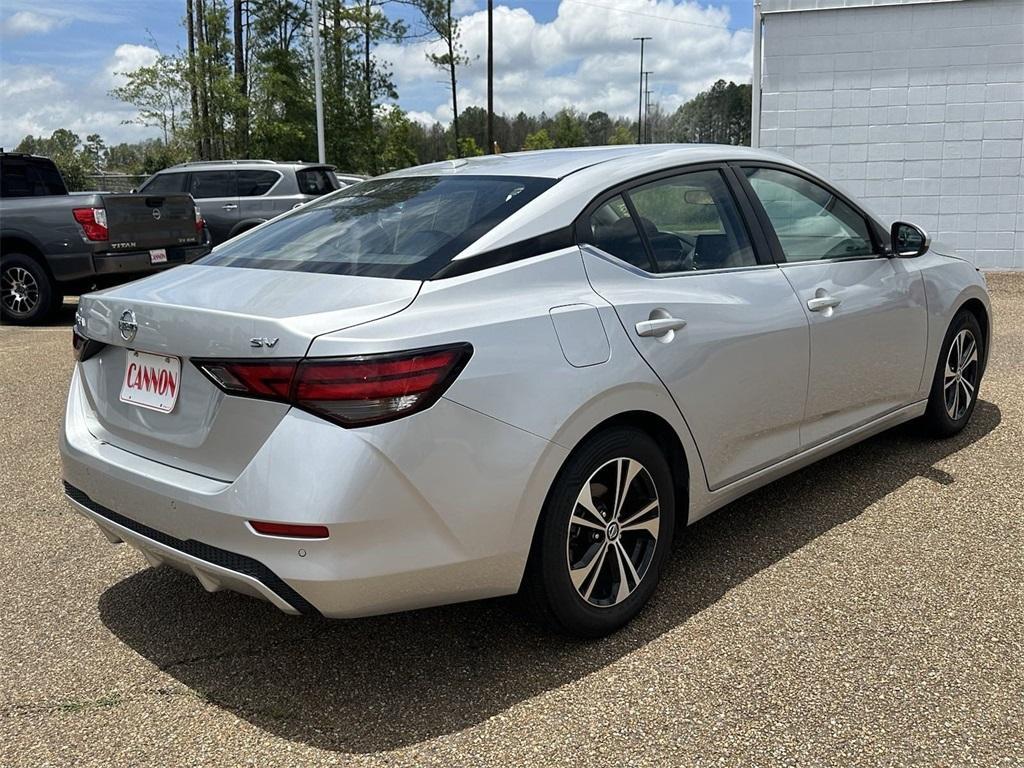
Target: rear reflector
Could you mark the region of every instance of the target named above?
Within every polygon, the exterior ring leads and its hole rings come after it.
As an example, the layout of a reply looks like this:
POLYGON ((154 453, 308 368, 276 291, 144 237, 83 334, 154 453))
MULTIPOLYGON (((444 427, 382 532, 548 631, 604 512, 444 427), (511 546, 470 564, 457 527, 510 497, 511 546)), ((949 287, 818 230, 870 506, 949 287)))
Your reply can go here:
POLYGON ((392 420, 425 409, 437 401, 463 368, 473 351, 469 343, 378 355, 343 358, 311 358, 300 360, 210 360, 193 362, 214 384, 229 394, 285 402, 346 427, 365 426, 392 420))
POLYGON ((323 525, 314 525, 252 521, 248 522, 254 531, 263 535, 272 536, 296 538, 321 539, 329 538, 329 529, 323 525))
POLYGON ((105 208, 76 208, 72 211, 74 219, 81 225, 87 239, 91 241, 108 241, 109 234, 105 208))

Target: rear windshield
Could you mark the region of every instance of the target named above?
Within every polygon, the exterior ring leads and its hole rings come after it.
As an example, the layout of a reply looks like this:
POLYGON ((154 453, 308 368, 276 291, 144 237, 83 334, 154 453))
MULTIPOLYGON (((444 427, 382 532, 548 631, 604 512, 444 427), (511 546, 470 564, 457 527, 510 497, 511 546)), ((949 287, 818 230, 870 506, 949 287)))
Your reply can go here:
POLYGON ((0 197, 26 197, 33 196, 66 195, 67 191, 60 173, 51 161, 41 159, 3 158, 0 163, 0 197))
POLYGON ((422 280, 428 279, 474 241, 554 184, 552 179, 487 176, 423 176, 371 180, 354 185, 306 205, 248 235, 221 245, 198 263, 215 265, 422 280))

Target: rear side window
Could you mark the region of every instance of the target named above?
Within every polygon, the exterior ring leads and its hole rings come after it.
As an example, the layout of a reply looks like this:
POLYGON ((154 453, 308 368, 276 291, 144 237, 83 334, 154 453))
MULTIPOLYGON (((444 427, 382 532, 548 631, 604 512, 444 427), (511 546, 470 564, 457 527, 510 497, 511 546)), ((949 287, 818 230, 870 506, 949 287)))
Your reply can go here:
POLYGON ((6 158, 0 161, 0 197, 20 197, 58 195, 67 194, 67 190, 58 170, 51 162, 42 160, 36 161, 18 158, 6 158))
POLYGON ((194 199, 236 197, 235 171, 203 171, 191 173, 190 193, 194 199))
POLYGON ((371 180, 348 188, 304 206, 246 236, 221 245, 199 263, 215 265, 423 280, 431 277, 469 245, 556 182, 551 179, 490 176, 422 176, 371 180))
POLYGON ((787 262, 792 262, 849 257, 861 257, 873 255, 875 250, 866 219, 828 190, 800 176, 771 168, 745 168, 744 172, 763 207, 778 238, 787 262))
POLYGON ((153 176, 139 191, 148 195, 163 195, 176 194, 185 192, 185 187, 186 173, 164 173, 153 176))
POLYGON ((265 170, 242 170, 237 172, 237 182, 238 196, 245 197, 261 196, 267 193, 277 182, 281 175, 277 171, 265 170))
POLYGON ((648 272, 669 273, 753 266, 758 263, 732 195, 719 170, 710 170, 677 175, 640 186, 613 198, 595 211, 590 217, 591 243, 622 260, 648 272))
POLYGON ((331 192, 339 188, 329 169, 323 168, 309 168, 296 171, 296 177, 300 194, 318 196, 331 192))

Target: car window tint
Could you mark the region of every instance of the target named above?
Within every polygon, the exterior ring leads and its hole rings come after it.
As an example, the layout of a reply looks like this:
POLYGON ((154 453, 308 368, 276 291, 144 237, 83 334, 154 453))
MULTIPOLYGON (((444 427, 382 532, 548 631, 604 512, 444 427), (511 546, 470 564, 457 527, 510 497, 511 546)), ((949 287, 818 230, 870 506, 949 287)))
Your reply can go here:
POLYGON ((787 261, 793 262, 848 257, 862 257, 874 254, 875 250, 866 220, 851 207, 826 189, 800 176, 771 168, 744 168, 745 174, 769 218, 777 236, 787 261))
POLYGON ((358 184, 311 202, 243 237, 223 244, 200 262, 214 265, 427 280, 478 238, 554 184, 555 180, 499 176, 414 176, 376 179, 358 184))
POLYGON ((4 197, 12 197, 62 195, 67 192, 63 180, 55 166, 48 161, 38 161, 7 158, 0 165, 2 169, 2 181, 0 181, 0 193, 4 197))
POLYGON ((646 271, 650 271, 651 265, 648 253, 633 219, 622 196, 615 196, 590 215, 590 242, 602 250, 630 264, 646 271))
POLYGON ((300 194, 319 196, 335 190, 340 186, 332 178, 329 170, 324 168, 312 168, 295 171, 300 194))
POLYGON ((140 190, 140 192, 151 195, 163 195, 180 193, 184 192, 184 186, 186 174, 182 173, 164 173, 152 177, 140 190))
POLYGON ((237 174, 237 194, 241 197, 261 196, 265 194, 273 187, 280 177, 279 172, 268 170, 240 170, 237 174))
POLYGON ((674 272, 754 266, 757 261, 730 190, 719 170, 710 170, 683 174, 651 183, 627 192, 651 246, 657 272, 674 272))
POLYGON ((194 199, 229 197, 236 196, 235 171, 202 171, 192 173, 190 191, 194 199))

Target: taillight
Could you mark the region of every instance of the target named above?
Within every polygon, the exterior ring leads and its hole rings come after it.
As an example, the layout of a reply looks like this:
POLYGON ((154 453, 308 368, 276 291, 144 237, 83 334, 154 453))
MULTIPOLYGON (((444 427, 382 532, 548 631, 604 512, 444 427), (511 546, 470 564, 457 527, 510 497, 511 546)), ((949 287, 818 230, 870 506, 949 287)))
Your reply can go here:
POLYGON ((76 208, 72 211, 75 220, 82 226, 86 238, 91 241, 107 241, 109 237, 108 223, 105 208, 76 208))
POLYGON ((310 358, 299 360, 227 360, 192 361, 214 384, 229 394, 285 402, 343 426, 356 427, 385 422, 426 409, 440 398, 467 362, 472 352, 469 343, 387 354, 342 358, 310 358))
POLYGON ((76 360, 80 361, 84 361, 90 358, 99 352, 105 345, 104 343, 90 339, 79 333, 77 329, 73 329, 73 349, 76 360))
POLYGON ((201 214, 200 208, 197 204, 195 207, 194 205, 195 217, 195 227, 197 234, 201 235, 203 230, 205 226, 205 221, 201 214))

